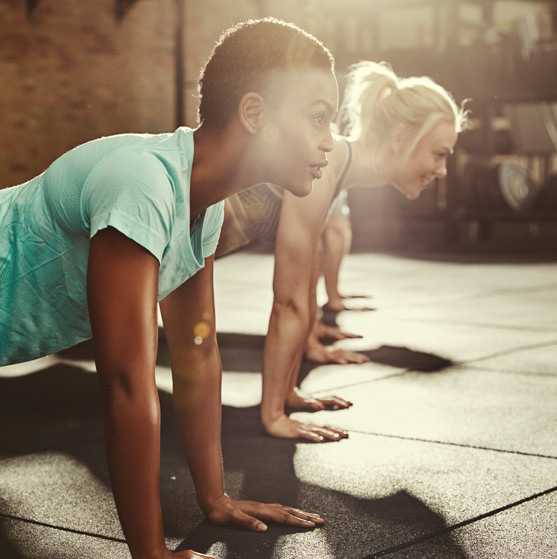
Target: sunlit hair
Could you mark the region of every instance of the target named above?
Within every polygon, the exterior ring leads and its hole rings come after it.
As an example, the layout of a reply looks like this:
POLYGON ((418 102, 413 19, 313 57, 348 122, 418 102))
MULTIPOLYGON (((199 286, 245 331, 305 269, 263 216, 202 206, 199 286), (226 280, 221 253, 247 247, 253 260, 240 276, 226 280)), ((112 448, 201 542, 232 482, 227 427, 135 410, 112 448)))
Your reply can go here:
POLYGON ((342 132, 353 140, 360 139, 366 143, 380 147, 390 140, 401 125, 408 130, 409 134, 405 155, 410 155, 420 140, 439 122, 444 120, 453 124, 457 133, 466 128, 467 112, 463 106, 458 106, 449 92, 428 77, 418 77, 400 78, 388 64, 363 61, 351 66, 347 75, 344 99, 340 113, 340 124, 342 132))
POLYGON ((245 93, 252 92, 264 93, 267 78, 273 70, 306 69, 314 67, 334 71, 334 59, 330 52, 318 39, 294 25, 274 18, 265 18, 240 23, 224 32, 217 42, 200 76, 198 89, 200 101, 198 113, 199 121, 209 126, 223 127, 236 111, 241 98, 245 93))

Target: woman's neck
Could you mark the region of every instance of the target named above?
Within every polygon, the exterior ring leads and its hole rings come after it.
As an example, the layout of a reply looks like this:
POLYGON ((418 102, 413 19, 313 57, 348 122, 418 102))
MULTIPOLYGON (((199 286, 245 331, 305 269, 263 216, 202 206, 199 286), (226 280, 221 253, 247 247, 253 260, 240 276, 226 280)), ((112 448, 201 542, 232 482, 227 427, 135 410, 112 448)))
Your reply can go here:
POLYGON ((231 124, 223 129, 215 130, 201 126, 194 130, 194 157, 192 167, 190 190, 190 214, 195 215, 212 205, 256 183, 258 178, 253 170, 258 168, 250 158, 249 137, 237 128, 235 124, 231 124))
POLYGON ((347 140, 350 142, 352 151, 352 161, 346 175, 344 182, 347 188, 355 186, 375 187, 382 186, 388 183, 388 170, 383 162, 385 162, 383 151, 380 147, 365 143, 360 139, 354 140, 347 140))

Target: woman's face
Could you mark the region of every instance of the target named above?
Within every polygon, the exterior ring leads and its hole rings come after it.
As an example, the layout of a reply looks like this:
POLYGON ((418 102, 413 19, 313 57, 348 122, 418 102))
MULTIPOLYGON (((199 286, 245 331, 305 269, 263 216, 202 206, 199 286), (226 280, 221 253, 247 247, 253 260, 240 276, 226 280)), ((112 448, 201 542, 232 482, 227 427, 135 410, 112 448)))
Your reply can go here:
POLYGON ((445 177, 447 173, 446 166, 447 159, 453 151, 457 138, 457 133, 453 123, 443 120, 434 126, 432 130, 422 137, 409 157, 404 160, 395 160, 389 181, 404 195, 409 199, 417 199, 422 191, 432 185, 435 179, 445 177))
POLYGON ((289 71, 272 77, 273 95, 267 105, 264 125, 259 136, 258 150, 260 163, 264 166, 265 180, 285 188, 297 196, 304 196, 311 193, 313 182, 321 177, 322 169, 327 163, 327 154, 333 147, 331 124, 336 114, 338 106, 338 86, 333 71, 315 69, 308 71, 289 71))

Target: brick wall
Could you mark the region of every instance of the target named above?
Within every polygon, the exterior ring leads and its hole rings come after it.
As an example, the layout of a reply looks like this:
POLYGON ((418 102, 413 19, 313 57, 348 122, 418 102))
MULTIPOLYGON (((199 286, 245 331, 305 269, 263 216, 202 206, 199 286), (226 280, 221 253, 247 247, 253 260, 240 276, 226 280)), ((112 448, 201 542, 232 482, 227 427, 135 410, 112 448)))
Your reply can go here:
MULTIPOLYGON (((119 132, 140 131, 154 132, 172 130, 175 124, 175 78, 174 56, 176 13, 176 0, 135 0, 122 22, 115 21, 115 0, 40 0, 31 21, 27 20, 24 0, 0 0, 0 159, 0 187, 19 183, 42 171, 56 157, 75 145, 96 137, 119 132)), ((347 63, 354 62, 364 53, 372 59, 375 42, 385 34, 397 43, 425 28, 416 24, 415 13, 404 23, 400 11, 391 28, 388 17, 377 26, 385 1, 391 6, 396 0, 303 0, 185 0, 184 93, 185 124, 195 125, 197 108, 196 83, 199 72, 220 32, 230 25, 251 17, 274 16, 296 23, 319 37, 347 63)), ((525 3, 509 2, 509 9, 524 9, 525 3)))
POLYGON ((158 131, 171 129, 174 123, 174 67, 173 46, 174 2, 167 0, 139 0, 120 24, 114 18, 114 0, 97 0, 90 2, 75 0, 41 0, 31 21, 27 20, 23 0, 2 0, 0 5, 0 116, 0 186, 17 184, 44 170, 52 160, 70 148, 95 137, 125 131, 158 131))

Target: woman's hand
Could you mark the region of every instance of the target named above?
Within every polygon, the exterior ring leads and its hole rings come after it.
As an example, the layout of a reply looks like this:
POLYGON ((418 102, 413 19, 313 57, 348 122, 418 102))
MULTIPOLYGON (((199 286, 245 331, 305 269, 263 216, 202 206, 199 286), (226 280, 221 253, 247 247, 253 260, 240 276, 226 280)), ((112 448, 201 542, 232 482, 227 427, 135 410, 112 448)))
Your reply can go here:
POLYGON ((265 532, 268 527, 266 522, 270 522, 311 529, 324 524, 324 519, 317 514, 305 512, 301 510, 276 503, 271 504, 245 500, 236 500, 224 495, 204 508, 208 518, 211 523, 219 525, 231 525, 248 529, 259 532, 265 532))
POLYGON ((310 345, 308 342, 305 351, 305 358, 310 361, 322 364, 360 364, 368 362, 369 358, 364 354, 347 350, 342 348, 336 347, 325 346, 320 343, 310 345))
POLYGON ((184 550, 177 552, 172 552, 168 551, 163 559, 215 559, 215 557, 190 550, 184 550))
POLYGON ((278 438, 292 439, 316 443, 337 442, 349 436, 347 432, 339 428, 331 426, 321 426, 302 422, 290 419, 287 415, 283 415, 271 421, 264 422, 264 426, 267 433, 271 436, 278 438))

